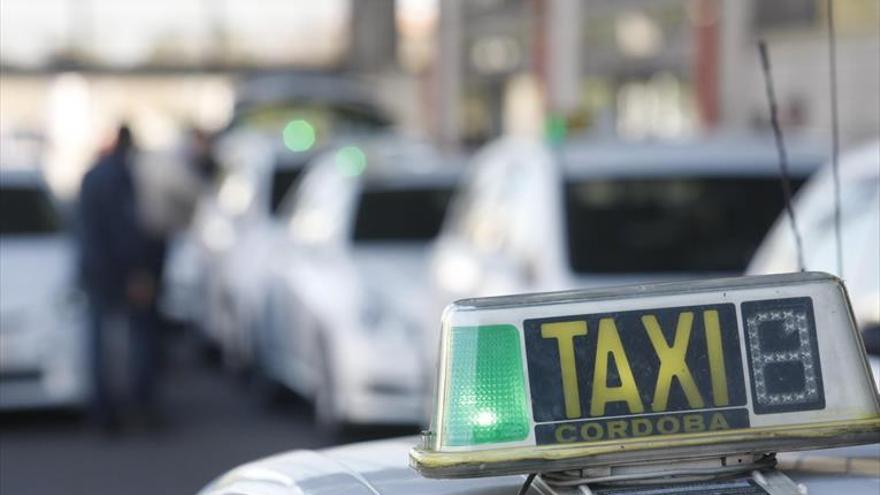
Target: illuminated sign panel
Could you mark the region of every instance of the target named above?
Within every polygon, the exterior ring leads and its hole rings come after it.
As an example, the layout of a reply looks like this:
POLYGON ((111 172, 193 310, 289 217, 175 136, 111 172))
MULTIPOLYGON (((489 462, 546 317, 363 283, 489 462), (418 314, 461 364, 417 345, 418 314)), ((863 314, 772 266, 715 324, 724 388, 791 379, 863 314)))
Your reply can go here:
POLYGON ((812 303, 809 297, 778 300, 752 301, 742 303, 743 320, 746 328, 745 335, 749 357, 748 361, 751 380, 753 407, 757 414, 762 414, 819 409, 826 407, 812 303))
POLYGON ((457 301, 444 312, 436 404, 431 430, 411 453, 412 466, 431 477, 479 476, 547 471, 638 462, 820 448, 880 441, 880 404, 842 281, 823 273, 773 275, 457 301))

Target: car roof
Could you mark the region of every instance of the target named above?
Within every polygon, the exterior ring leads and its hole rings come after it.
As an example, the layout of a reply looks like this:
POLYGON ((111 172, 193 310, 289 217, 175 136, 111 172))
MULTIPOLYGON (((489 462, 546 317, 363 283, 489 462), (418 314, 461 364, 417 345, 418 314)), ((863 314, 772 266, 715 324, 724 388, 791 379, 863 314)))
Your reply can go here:
POLYGON ((372 115, 378 120, 387 124, 389 120, 383 109, 379 106, 375 97, 364 85, 347 75, 321 71, 298 70, 256 75, 241 82, 236 90, 234 115, 238 115, 249 111, 254 108, 277 106, 292 103, 312 103, 357 109, 372 115))
MULTIPOLYGON (((779 176, 778 153, 772 136, 740 135, 719 135, 692 139, 659 141, 653 140, 635 141, 589 138, 571 140, 556 151, 566 176, 578 178, 721 176, 745 177, 753 176, 779 176)), ((792 138, 786 144, 789 171, 793 177, 806 177, 818 168, 828 157, 823 149, 801 138, 792 138)))
POLYGON ((401 136, 385 135, 363 144, 368 164, 365 175, 365 182, 369 185, 379 184, 409 186, 440 184, 454 185, 462 175, 465 161, 461 156, 442 152, 434 148, 426 142, 401 136))
MULTIPOLYGON (((523 475, 478 478, 433 480, 424 478, 408 467, 408 450, 419 441, 416 437, 401 437, 392 439, 358 443, 314 451, 302 450, 279 454, 241 466, 220 477, 204 490, 200 495, 241 494, 255 495, 278 494, 293 494, 310 495, 331 494, 397 495, 417 493, 431 495, 507 495, 517 492, 525 480, 523 475)), ((873 494, 880 485, 880 480, 864 475, 880 464, 876 459, 880 446, 872 445, 811 452, 802 452, 783 456, 783 471, 794 479, 822 493, 828 490, 845 490, 854 495, 873 494), (828 470, 829 465, 842 466, 846 469, 828 470)), ((529 494, 545 493, 533 487, 529 494)))
POLYGON ((416 437, 399 438, 353 444, 316 451, 302 450, 277 455, 239 467, 214 481, 201 494, 295 494, 310 495, 343 493, 354 495, 397 495, 410 494, 461 495, 478 493, 482 495, 508 495, 517 491, 524 481, 524 476, 510 476, 461 480, 429 480, 421 477, 407 465, 408 449, 418 441, 416 437))
POLYGON ((352 137, 339 139, 327 145, 313 163, 314 165, 335 159, 336 154, 344 148, 355 147, 363 153, 366 164, 362 178, 362 182, 367 189, 401 189, 440 186, 455 187, 463 175, 465 160, 461 155, 444 152, 435 148, 427 142, 413 137, 390 133, 383 133, 357 138, 352 137))

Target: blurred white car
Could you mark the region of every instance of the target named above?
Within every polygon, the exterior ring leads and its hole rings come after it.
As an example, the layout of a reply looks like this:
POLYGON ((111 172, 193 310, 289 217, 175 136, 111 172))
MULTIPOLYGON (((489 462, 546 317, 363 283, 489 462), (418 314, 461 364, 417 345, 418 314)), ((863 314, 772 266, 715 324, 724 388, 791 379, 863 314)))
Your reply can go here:
MULTIPOLYGON (((455 197, 451 215, 433 252, 432 273, 443 305, 458 298, 630 283, 669 279, 742 273, 762 238, 783 207, 776 153, 771 140, 717 138, 700 141, 662 143, 656 142, 634 143, 599 141, 574 141, 554 151, 534 142, 506 139, 493 144, 477 155, 461 192, 455 197)), ((820 165, 824 156, 808 147, 791 146, 789 164, 796 188, 820 165)))
MULTIPOLYGON (((171 277, 178 286, 192 284, 197 288, 189 293, 198 294, 198 299, 191 304, 195 316, 191 318, 208 342, 216 346, 222 353, 225 363, 237 369, 250 363, 250 346, 242 342, 257 316, 248 310, 257 305, 255 285, 261 280, 259 263, 263 260, 260 250, 267 244, 262 240, 279 222, 278 213, 282 198, 296 181, 312 154, 308 152, 292 152, 266 136, 258 134, 242 134, 227 138, 217 153, 222 165, 222 176, 216 187, 203 196, 196 207, 189 236, 177 246, 170 260, 171 277)), ((177 293, 187 293, 178 288, 177 293)))
MULTIPOLYGON (((843 252, 843 273, 838 273, 835 229, 833 179, 830 163, 821 169, 804 187, 793 203, 795 218, 802 241, 805 269, 815 271, 823 271, 837 275, 845 280, 857 322, 862 330, 870 352, 876 353, 870 362, 880 388, 880 359, 877 355, 880 329, 880 142, 874 142, 843 154, 840 159, 841 237, 843 252)), ((748 267, 748 274, 758 274, 792 272, 798 269, 795 242, 788 217, 782 213, 764 240, 748 267)))
MULTIPOLYGON (((666 143, 657 142, 573 141, 554 151, 536 142, 506 138, 490 145, 477 155, 461 190, 453 200, 450 217, 432 253, 433 308, 427 316, 436 319, 445 305, 461 298, 738 274, 742 273, 758 244, 783 207, 776 151, 771 140, 733 137, 666 143)), ((790 145, 790 170, 797 187, 821 164, 824 156, 806 145, 790 145)), ((436 354, 436 336, 426 338, 428 357, 436 354)))
POLYGON ((303 177, 296 194, 291 196, 286 227, 269 251, 262 250, 252 256, 266 257, 271 268, 264 305, 265 318, 257 340, 258 360, 263 376, 315 401, 317 421, 331 428, 346 423, 415 423, 422 419, 422 364, 419 353, 423 316, 427 311, 428 282, 427 265, 428 246, 439 231, 459 173, 457 160, 441 160, 434 152, 418 144, 390 139, 380 139, 359 145, 344 146, 320 157, 303 177))
POLYGON ((86 329, 86 316, 83 300, 74 289, 75 283, 76 250, 74 240, 62 230, 60 213, 39 171, 30 169, 0 169, 0 296, 0 409, 66 406, 71 407, 83 406, 88 397, 89 389, 86 329))

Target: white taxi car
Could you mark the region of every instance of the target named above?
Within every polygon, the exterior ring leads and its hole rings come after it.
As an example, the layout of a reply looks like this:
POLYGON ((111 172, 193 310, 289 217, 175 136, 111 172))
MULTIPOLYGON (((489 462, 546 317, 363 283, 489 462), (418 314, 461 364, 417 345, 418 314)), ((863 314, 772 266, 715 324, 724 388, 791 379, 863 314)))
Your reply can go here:
POLYGON ((176 265, 183 270, 191 270, 192 262, 199 265, 189 276, 195 276, 198 300, 192 302, 193 319, 207 342, 220 350, 225 364, 234 369, 245 367, 251 362, 251 348, 247 339, 257 316, 255 308, 261 308, 258 286, 263 255, 259 250, 267 244, 263 241, 279 223, 279 209, 283 198, 297 180, 309 159, 314 156, 313 151, 294 152, 277 143, 277 139, 258 133, 245 132, 225 137, 217 152, 222 165, 222 177, 215 188, 207 193, 198 203, 192 222, 190 237, 192 245, 183 247, 179 253, 186 259, 176 265))
POLYGON ((82 407, 87 400, 89 391, 85 308, 82 297, 78 297, 75 287, 76 247, 71 235, 63 230, 60 212, 40 173, 35 169, 17 169, 0 169, 0 409, 47 407, 82 407))
MULTIPOLYGON (((880 326, 880 142, 874 142, 845 153, 840 160, 841 212, 841 236, 844 274, 837 273, 837 255, 835 232, 833 178, 830 164, 826 165, 804 187, 794 202, 793 207, 803 244, 806 269, 824 271, 835 274, 846 280, 857 321, 862 329, 880 326)), ((778 219, 751 261, 748 272, 752 274, 780 273, 797 270, 797 255, 789 219, 783 214, 778 219)))
POLYGON ((428 308, 427 248, 439 231, 459 173, 455 159, 443 158, 427 145, 407 139, 387 136, 337 148, 319 157, 304 175, 295 193, 290 196, 283 229, 265 255, 266 274, 263 323, 256 340, 259 365, 263 376, 315 401, 317 420, 332 428, 342 423, 417 423, 423 418, 421 367, 417 351, 425 331, 421 326, 428 308))
MULTIPOLYGON (((433 254, 432 271, 441 305, 458 298, 545 290, 614 285, 655 280, 741 274, 783 206, 776 152, 772 141, 757 138, 719 137, 699 141, 665 142, 571 141, 555 151, 538 143, 507 138, 488 146, 475 159, 464 190, 454 198, 453 213, 442 233, 433 254)), ((795 188, 820 166, 825 156, 804 143, 790 145, 790 168, 795 188)))
POLYGON ((795 495, 828 493, 875 494, 880 488, 880 398, 873 385, 843 282, 829 274, 807 273, 706 280, 462 300, 449 306, 443 316, 440 361, 432 423, 420 438, 404 438, 311 451, 285 453, 241 466, 211 482, 200 495, 369 494, 669 495, 795 495))

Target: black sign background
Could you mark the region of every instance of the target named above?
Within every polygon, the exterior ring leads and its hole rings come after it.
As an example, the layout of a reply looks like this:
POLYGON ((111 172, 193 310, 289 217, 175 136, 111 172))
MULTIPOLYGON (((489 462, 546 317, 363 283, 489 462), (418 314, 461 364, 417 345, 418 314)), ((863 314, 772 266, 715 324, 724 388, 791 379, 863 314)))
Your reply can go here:
POLYGON ((825 397, 812 300, 808 297, 743 302, 741 306, 748 355, 753 408, 756 414, 762 414, 825 409, 825 397), (759 342, 756 348, 748 323, 752 318, 762 315, 782 315, 787 312, 795 316, 799 315, 804 319, 797 325, 803 325, 806 341, 802 341, 798 331, 786 332, 784 328, 785 322, 771 318, 759 324, 755 331, 759 342), (785 353, 797 353, 797 358, 762 365, 763 387, 759 387, 755 363, 758 350, 766 354, 785 353), (788 400, 771 403, 760 397, 763 392, 779 398, 789 396, 788 400), (808 388, 814 391, 799 399, 792 397, 798 393, 804 393, 808 388), (812 372, 808 374, 805 366, 809 361, 812 372), (809 358, 803 355, 802 351, 809 351, 809 358), (807 375, 812 375, 812 380, 808 383, 807 375))
MULTIPOLYGON (((745 406, 746 398, 735 305, 725 304, 654 309, 524 320, 527 361, 534 418, 536 422, 551 422, 572 419, 566 417, 561 373, 558 340, 541 337, 541 324, 554 322, 586 321, 587 335, 574 337, 574 350, 582 418, 589 418, 599 321, 604 318, 613 318, 645 408, 644 413, 652 413, 651 405, 659 371, 660 363, 641 319, 642 315, 654 315, 657 319, 667 343, 671 346, 674 341, 679 314, 686 311, 694 312, 692 331, 685 359, 707 408, 714 408, 709 362, 703 316, 703 310, 718 310, 729 397, 729 406, 745 406)), ((677 379, 673 379, 666 411, 685 411, 691 408, 677 379)), ((605 416, 632 415, 625 402, 610 402, 606 405, 605 416)), ((614 359, 609 359, 608 386, 616 386, 620 384, 614 359)))

